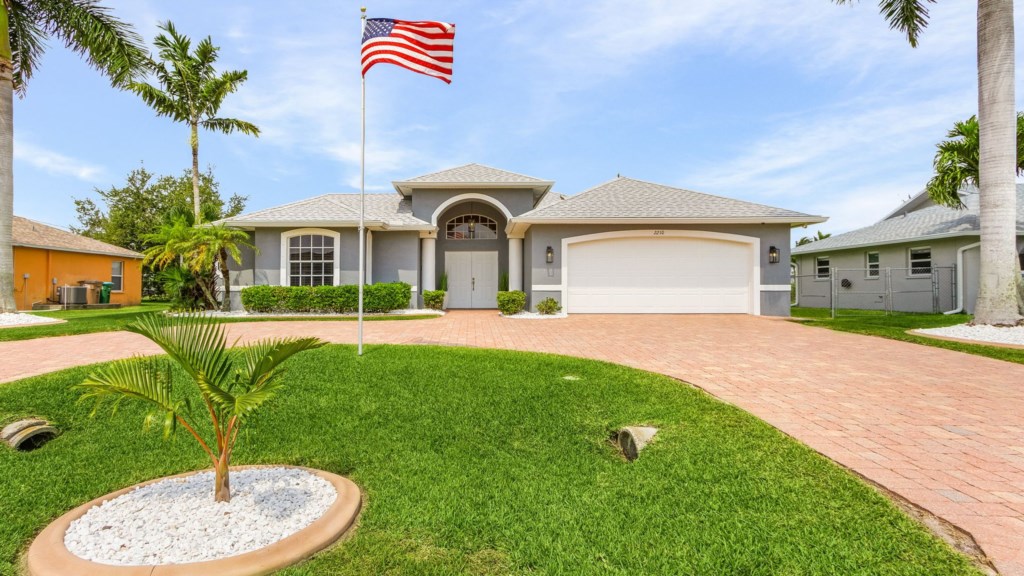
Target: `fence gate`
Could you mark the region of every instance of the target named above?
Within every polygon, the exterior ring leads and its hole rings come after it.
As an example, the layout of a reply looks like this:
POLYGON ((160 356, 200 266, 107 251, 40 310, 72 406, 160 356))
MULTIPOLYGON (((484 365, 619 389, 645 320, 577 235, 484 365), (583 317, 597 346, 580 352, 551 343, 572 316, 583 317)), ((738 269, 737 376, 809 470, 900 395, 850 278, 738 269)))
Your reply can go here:
POLYGON ((830 308, 833 317, 846 316, 909 313, 939 313, 956 308, 956 267, 905 268, 831 268, 827 276, 822 274, 796 275, 792 277, 792 304, 807 307, 830 308))

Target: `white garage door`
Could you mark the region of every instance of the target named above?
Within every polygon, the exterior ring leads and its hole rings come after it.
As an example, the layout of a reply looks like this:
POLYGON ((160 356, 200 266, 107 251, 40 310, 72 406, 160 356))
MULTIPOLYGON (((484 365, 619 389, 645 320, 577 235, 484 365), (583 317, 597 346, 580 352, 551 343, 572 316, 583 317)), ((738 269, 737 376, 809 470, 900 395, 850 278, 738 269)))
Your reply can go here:
POLYGON ((606 239, 570 244, 568 250, 567 311, 572 313, 751 313, 752 245, 713 239, 663 236, 642 237, 606 239))

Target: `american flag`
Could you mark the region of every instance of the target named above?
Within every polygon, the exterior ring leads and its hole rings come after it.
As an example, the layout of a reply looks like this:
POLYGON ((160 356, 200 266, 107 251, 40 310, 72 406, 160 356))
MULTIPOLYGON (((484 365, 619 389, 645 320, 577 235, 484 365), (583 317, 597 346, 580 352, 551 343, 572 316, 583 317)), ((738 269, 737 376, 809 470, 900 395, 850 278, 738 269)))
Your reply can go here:
POLYGON ((391 63, 419 73, 438 78, 447 83, 451 83, 455 24, 433 21, 407 21, 385 18, 367 18, 362 41, 361 60, 363 76, 374 65, 380 63, 391 63))

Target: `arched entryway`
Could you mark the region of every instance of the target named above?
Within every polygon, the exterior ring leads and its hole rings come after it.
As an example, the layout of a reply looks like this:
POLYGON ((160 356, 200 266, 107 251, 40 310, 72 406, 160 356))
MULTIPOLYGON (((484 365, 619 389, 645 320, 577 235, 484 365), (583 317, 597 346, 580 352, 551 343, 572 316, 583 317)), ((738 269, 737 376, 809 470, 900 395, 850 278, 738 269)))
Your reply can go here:
POLYGON ((497 308, 496 297, 501 277, 509 272, 509 245, 505 230, 508 219, 503 206, 493 200, 479 197, 469 197, 440 208, 436 215, 437 237, 434 256, 436 277, 441 288, 441 279, 447 278, 448 308, 497 308))

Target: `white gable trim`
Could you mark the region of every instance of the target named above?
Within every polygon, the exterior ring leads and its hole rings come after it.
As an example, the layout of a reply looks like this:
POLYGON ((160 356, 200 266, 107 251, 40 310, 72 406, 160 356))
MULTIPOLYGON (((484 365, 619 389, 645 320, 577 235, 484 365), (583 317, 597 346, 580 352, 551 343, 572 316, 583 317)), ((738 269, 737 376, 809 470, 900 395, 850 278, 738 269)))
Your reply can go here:
POLYGON ((437 207, 432 215, 431 222, 432 226, 437 226, 439 216, 450 207, 455 204, 467 201, 478 201, 486 203, 496 208, 503 213, 507 221, 512 219, 512 214, 502 203, 491 197, 480 193, 465 193, 450 198, 437 207))
POLYGON ((752 268, 750 292, 750 310, 752 315, 761 315, 760 304, 762 287, 761 282, 760 251, 760 238, 726 233, 691 230, 660 230, 647 229, 641 230, 620 231, 600 233, 564 238, 561 243, 561 301, 563 308, 568 309, 568 289, 569 245, 598 240, 621 238, 669 237, 684 238, 698 238, 720 240, 746 244, 750 246, 752 268))
POLYGON ((299 228, 286 231, 281 233, 280 250, 280 272, 279 285, 284 286, 289 286, 289 241, 292 237, 312 234, 326 236, 330 237, 334 239, 333 284, 336 286, 340 285, 340 256, 341 250, 340 233, 336 231, 320 228, 299 228))

